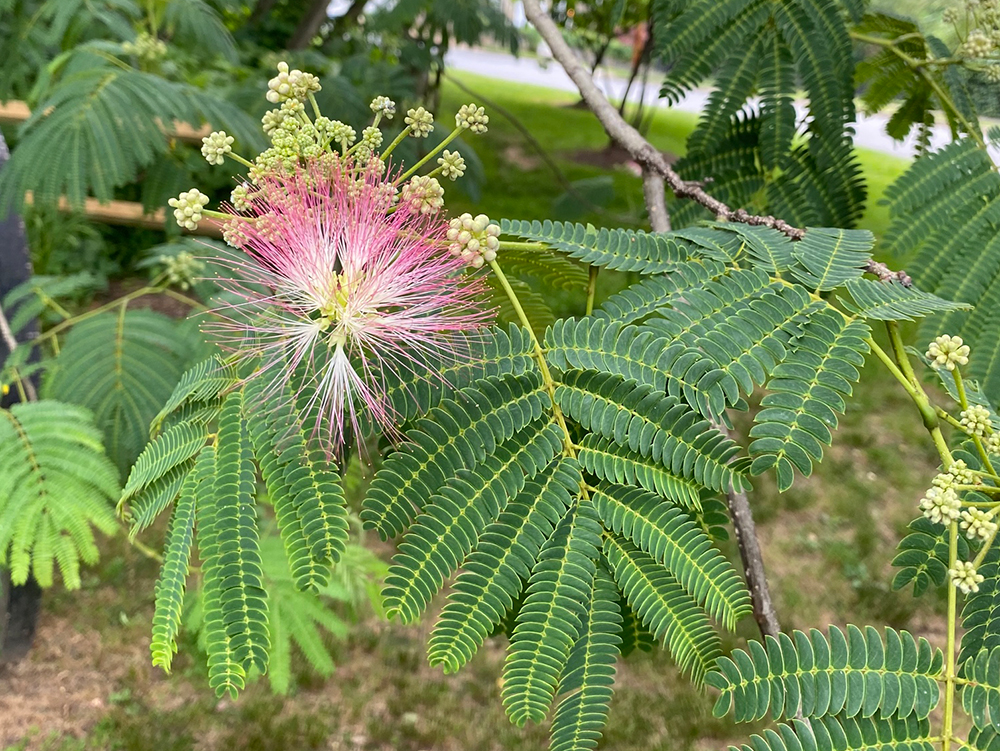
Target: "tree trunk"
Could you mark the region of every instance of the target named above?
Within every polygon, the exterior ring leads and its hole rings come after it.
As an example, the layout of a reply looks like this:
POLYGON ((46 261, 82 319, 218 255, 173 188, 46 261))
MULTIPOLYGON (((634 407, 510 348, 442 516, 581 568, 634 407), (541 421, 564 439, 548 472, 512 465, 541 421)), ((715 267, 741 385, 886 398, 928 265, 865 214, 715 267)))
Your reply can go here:
POLYGON ((316 35, 323 23, 327 18, 327 9, 329 5, 329 0, 312 0, 312 1, 290 38, 287 45, 288 50, 300 50, 305 49, 316 35))
MULTIPOLYGON (((9 572, 0 568, 0 663, 18 661, 26 655, 33 640, 41 598, 41 588, 31 579, 22 586, 11 586, 9 572)), ((23 224, 19 216, 10 213, 0 224, 0 300, 9 290, 30 278, 32 271, 23 224)), ((38 336, 38 323, 34 320, 21 335, 22 341, 38 336)), ((0 169, 10 156, 5 141, 0 134, 0 169)), ((6 397, 0 397, 0 405, 5 407, 17 401, 16 391, 12 390, 6 397)), ((9 353, 4 341, 0 337, 0 363, 9 353)))

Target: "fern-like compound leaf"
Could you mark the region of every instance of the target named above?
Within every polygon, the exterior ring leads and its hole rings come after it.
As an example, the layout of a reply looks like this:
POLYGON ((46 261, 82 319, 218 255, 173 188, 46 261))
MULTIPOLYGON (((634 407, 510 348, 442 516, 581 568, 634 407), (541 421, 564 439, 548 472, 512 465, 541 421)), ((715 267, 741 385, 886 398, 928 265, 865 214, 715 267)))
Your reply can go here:
POLYGON ((349 526, 347 509, 339 472, 322 450, 309 445, 308 431, 295 407, 291 390, 287 389, 272 396, 267 409, 261 409, 268 388, 261 377, 247 382, 245 417, 254 454, 266 484, 292 574, 300 589, 316 591, 328 582, 330 567, 339 561, 347 543, 349 526))
POLYGON ((100 434, 89 411, 80 407, 51 400, 15 404, 8 410, 0 410, 0 564, 10 569, 11 581, 14 585, 24 584, 31 575, 42 587, 51 587, 56 563, 67 590, 80 587, 79 563, 95 564, 99 555, 92 528, 110 536, 118 528, 112 504, 119 491, 117 472, 104 453, 100 434))
POLYGON ((589 280, 586 266, 567 258, 564 254, 549 250, 539 249, 533 250, 505 249, 502 258, 505 273, 537 280, 543 290, 555 288, 578 292, 586 291, 589 280))
POLYGON ((418 619, 432 598, 476 546, 482 533, 500 514, 509 500, 522 490, 526 479, 530 479, 549 463, 562 448, 562 430, 550 420, 529 426, 501 444, 473 470, 460 469, 434 497, 428 499, 400 543, 383 588, 384 606, 389 615, 398 614, 403 622, 410 623, 418 619))
POLYGON ((435 494, 458 469, 472 469, 494 451, 496 445, 541 416, 542 410, 549 406, 549 400, 538 372, 532 371, 521 375, 483 379, 462 390, 420 419, 406 432, 406 444, 388 458, 376 475, 366 495, 361 516, 366 528, 375 528, 383 538, 396 536, 409 524, 413 511, 435 494))
POLYGON ((105 435, 105 443, 109 454, 124 475, 148 440, 150 423, 169 396, 181 375, 183 359, 187 346, 174 321, 153 311, 137 310, 120 314, 106 313, 82 322, 71 328, 42 390, 45 396, 91 408, 105 435))
POLYGON ((838 423, 837 414, 846 411, 844 397, 852 393, 852 383, 856 382, 868 348, 865 341, 869 332, 867 325, 860 321, 847 319, 831 307, 813 314, 791 346, 789 356, 774 369, 767 385, 770 392, 763 399, 750 435, 753 440, 748 450, 754 459, 750 472, 757 474, 773 467, 777 474, 779 490, 786 490, 793 482, 795 469, 807 476, 811 474, 813 462, 822 458, 824 444, 831 445, 832 433, 838 423))
POLYGON ((874 238, 869 231, 820 228, 810 228, 802 239, 793 245, 793 255, 800 265, 791 267, 791 274, 806 286, 817 291, 828 291, 841 286, 849 280, 861 278, 866 262, 870 259, 874 238))
POLYGON ((235 389, 226 398, 219 421, 215 471, 213 537, 214 553, 204 577, 217 580, 218 596, 218 618, 222 620, 227 641, 227 654, 247 671, 252 665, 262 672, 266 671, 268 646, 266 593, 263 586, 256 513, 254 505, 254 469, 244 413, 244 393, 235 389))
POLYGON ((512 610, 543 544, 569 509, 573 498, 579 491, 583 479, 576 461, 563 457, 558 457, 526 484, 524 488, 480 535, 478 545, 465 562, 429 640, 428 653, 431 665, 442 665, 447 672, 455 672, 467 663, 508 612, 512 610))
POLYGON ((574 645, 580 637, 585 604, 592 589, 601 538, 601 527, 589 502, 580 500, 574 510, 566 515, 541 550, 527 585, 527 596, 519 613, 504 668, 503 704, 510 720, 520 727, 529 721, 542 722, 553 700, 561 676, 565 671, 574 645))
POLYGON ((214 451, 208 450, 200 455, 193 470, 186 477, 181 487, 180 495, 176 503, 166 543, 163 563, 155 589, 155 604, 152 622, 152 638, 150 646, 153 665, 161 667, 169 673, 173 655, 177 652, 176 638, 179 633, 189 564, 194 538, 196 507, 203 484, 213 482, 209 473, 214 463, 214 451))
POLYGON ((593 434, 589 434, 584 437, 578 450, 578 459, 585 470, 599 478, 618 485, 637 485, 685 507, 696 509, 701 509, 700 484, 690 479, 673 474, 660 464, 612 441, 593 434))
POLYGON ((720 640, 707 615, 673 576, 650 556, 619 536, 612 535, 605 537, 603 550, 616 581, 631 608, 657 640, 662 640, 680 668, 691 675, 693 681, 700 684, 722 653, 720 640))
POLYGON ((607 718, 609 704, 612 698, 616 659, 620 653, 622 620, 618 600, 618 591, 609 573, 602 564, 596 570, 591 593, 586 604, 578 641, 571 652, 556 692, 565 697, 557 704, 550 731, 550 751, 572 751, 592 749, 597 745, 607 718))
POLYGON ((660 498, 643 489, 604 484, 591 495, 594 507, 606 528, 628 539, 664 567, 712 617, 732 631, 738 621, 752 611, 749 592, 729 562, 714 546, 711 540, 685 511, 663 502, 660 498))
POLYGON ((739 464, 729 463, 739 451, 739 447, 681 402, 652 389, 615 375, 590 371, 569 371, 556 389, 556 400, 561 409, 584 427, 641 455, 659 462, 672 473, 691 478, 706 487, 719 490, 742 487, 745 481, 739 464))
POLYGON ((913 287, 906 287, 897 281, 881 282, 865 279, 857 279, 846 282, 845 287, 854 302, 844 300, 845 307, 861 318, 892 321, 897 320, 912 320, 943 312, 972 309, 970 305, 946 300, 913 287))
POLYGON ((665 392, 672 397, 682 398, 705 416, 716 416, 723 413, 727 405, 734 405, 739 398, 738 384, 703 353, 665 332, 656 333, 588 317, 583 319, 560 319, 546 332, 545 341, 548 360, 557 367, 564 369, 574 368, 601 371, 631 379, 658 392, 665 392))
POLYGON ((452 360, 445 361, 435 360, 426 363, 433 375, 417 372, 405 372, 399 380, 388 385, 385 396, 399 421, 408 421, 439 405, 444 395, 451 391, 467 387, 480 378, 519 375, 535 367, 532 355, 533 347, 530 335, 526 329, 512 324, 507 329, 491 328, 463 337, 457 345, 458 355, 452 360))
POLYGON ((933 648, 924 638, 916 639, 907 632, 886 628, 884 638, 870 625, 864 631, 850 624, 845 632, 831 625, 828 638, 814 628, 808 634, 797 630, 791 635, 767 636, 764 643, 750 642, 749 651, 735 650, 730 657, 721 658, 716 671, 705 680, 721 692, 714 711, 718 717, 732 711, 737 722, 763 719, 770 710, 772 718, 815 717, 838 715, 851 718, 892 717, 925 719, 936 706, 939 698, 938 675, 944 663, 943 652, 933 648))
POLYGON ((752 735, 751 743, 739 747, 731 746, 731 751, 798 751, 802 749, 812 751, 932 751, 936 746, 931 734, 929 721, 912 716, 905 718, 869 718, 833 716, 792 721, 764 731, 762 735, 752 735))
POLYGON ((670 272, 688 258, 689 244, 666 235, 657 235, 639 231, 603 228, 599 230, 593 226, 549 221, 501 220, 502 233, 538 242, 566 253, 572 257, 591 265, 622 271, 633 271, 644 274, 656 274, 670 272))
MULTIPOLYGON (((935 524, 925 517, 921 515, 908 526, 909 533, 899 542, 892 565, 900 569, 894 576, 892 584, 893 589, 901 589, 912 582, 914 587, 914 596, 920 596, 930 585, 943 586, 946 580, 949 566, 949 538, 947 526, 935 524)), ((969 545, 964 536, 959 535, 957 539, 959 560, 967 560, 969 553, 969 545)))

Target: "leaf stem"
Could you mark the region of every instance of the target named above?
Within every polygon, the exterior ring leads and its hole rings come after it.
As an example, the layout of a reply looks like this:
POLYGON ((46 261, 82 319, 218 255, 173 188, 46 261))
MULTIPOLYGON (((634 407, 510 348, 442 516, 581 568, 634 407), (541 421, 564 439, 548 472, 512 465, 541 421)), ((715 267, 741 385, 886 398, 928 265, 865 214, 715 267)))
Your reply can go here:
MULTIPOLYGON (((957 608, 957 588, 953 582, 949 580, 947 584, 948 590, 947 617, 947 632, 944 717, 942 735, 942 751, 950 751, 951 742, 953 737, 953 725, 955 686, 955 663, 957 608)), ((957 558, 958 522, 953 520, 949 526, 949 569, 954 568, 957 558)))
POLYGON ((403 174, 395 180, 394 184, 398 185, 415 173, 442 150, 445 146, 449 144, 462 133, 465 129, 461 127, 456 127, 448 136, 403 174))
POLYGON ((587 290, 586 311, 586 315, 591 315, 593 311, 595 299, 597 282, 599 270, 598 266, 591 265, 589 271, 589 277, 587 290))
POLYGON ((555 384, 548 366, 539 341, 525 313, 517 296, 495 259, 488 262, 496 277, 511 303, 523 327, 528 330, 544 384, 552 405, 552 410, 556 420, 565 435, 563 440, 565 453, 569 456, 575 458, 576 453, 565 418, 555 399, 555 384))

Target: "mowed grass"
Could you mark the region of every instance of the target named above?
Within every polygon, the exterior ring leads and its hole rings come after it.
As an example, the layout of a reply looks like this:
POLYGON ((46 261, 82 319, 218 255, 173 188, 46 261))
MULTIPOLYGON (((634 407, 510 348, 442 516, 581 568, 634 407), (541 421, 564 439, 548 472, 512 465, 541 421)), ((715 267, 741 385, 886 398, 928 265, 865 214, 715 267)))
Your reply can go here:
MULTIPOLYGON (((460 674, 448 677, 428 667, 424 655, 430 617, 420 627, 406 628, 367 616, 346 642, 331 643, 338 672, 324 683, 299 663, 297 692, 287 698, 273 698, 259 680, 237 702, 216 701, 207 687, 203 659, 190 639, 185 640, 171 678, 150 667, 147 647, 155 568, 119 539, 107 542, 101 566, 86 579, 83 592, 53 594, 43 620, 43 634, 67 631, 94 637, 107 664, 90 689, 102 703, 84 735, 54 733, 42 725, 19 747, 74 751, 105 749, 334 749, 376 751, 543 749, 547 727, 516 729, 506 720, 500 702, 500 675, 506 642, 492 639, 460 674)), ((876 361, 869 363, 824 462, 782 495, 768 477, 757 478, 750 495, 781 620, 786 627, 807 628, 852 622, 909 627, 934 639, 940 623, 933 601, 915 601, 908 592, 892 592, 890 559, 907 522, 917 515, 916 502, 934 472, 935 455, 907 397, 876 361)), ((625 751, 668 748, 678 751, 704 751, 740 741, 761 727, 735 727, 730 720, 712 718, 712 692, 693 688, 662 651, 634 655, 621 663, 604 748, 625 751)), ((610 226, 623 217, 630 226, 643 226, 640 180, 624 167, 606 169, 579 163, 580 152, 602 151, 608 139, 589 112, 576 106, 576 95, 457 73, 456 80, 500 105, 523 123, 571 181, 611 176, 615 190, 605 213, 584 213, 580 219, 610 226)), ((450 211, 487 212, 491 217, 546 218, 564 191, 518 129, 497 112, 491 112, 489 135, 468 140, 481 159, 486 178, 478 201, 449 190, 450 211)), ((862 151, 859 155, 872 195, 864 225, 882 234, 888 217, 876 198, 905 166, 905 161, 862 151)), ((697 118, 692 114, 657 110, 649 137, 662 150, 679 155, 697 118)), ((441 112, 448 113, 473 97, 446 82, 441 112)), ((90 654, 51 666, 52 678, 98 659, 90 654)), ((733 647, 756 634, 749 619, 725 643, 733 647)), ((601 273, 601 295, 621 285, 625 277, 601 273)), ((749 415, 737 425, 744 436, 750 425, 749 415)))

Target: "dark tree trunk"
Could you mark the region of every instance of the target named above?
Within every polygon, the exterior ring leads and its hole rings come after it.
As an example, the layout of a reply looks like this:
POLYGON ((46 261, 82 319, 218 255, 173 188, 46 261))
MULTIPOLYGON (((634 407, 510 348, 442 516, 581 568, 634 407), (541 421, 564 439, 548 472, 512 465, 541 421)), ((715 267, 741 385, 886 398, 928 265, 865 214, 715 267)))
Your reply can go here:
MULTIPOLYGON (((31 579, 22 586, 10 586, 9 571, 0 570, 0 663, 18 661, 26 655, 33 641, 41 597, 41 588, 31 579)), ((11 214, 0 222, 0 301, 14 287, 30 278, 32 269, 22 221, 19 216, 11 214)), ((38 324, 35 320, 21 335, 22 340, 33 338, 38 335, 38 324)), ((10 156, 5 141, 0 134, 0 169, 10 156)), ((17 401, 16 390, 11 390, 10 394, 0 399, 0 406, 8 406, 17 401)), ((10 354, 5 344, 0 337, 0 363, 10 354)))
POLYGON ((270 14, 278 0, 258 0, 247 22, 247 26, 253 27, 258 25, 270 14))
POLYGON ((327 18, 327 9, 329 5, 329 0, 312 0, 312 1, 289 40, 287 46, 288 50, 298 50, 305 49, 316 35, 323 23, 327 18))

